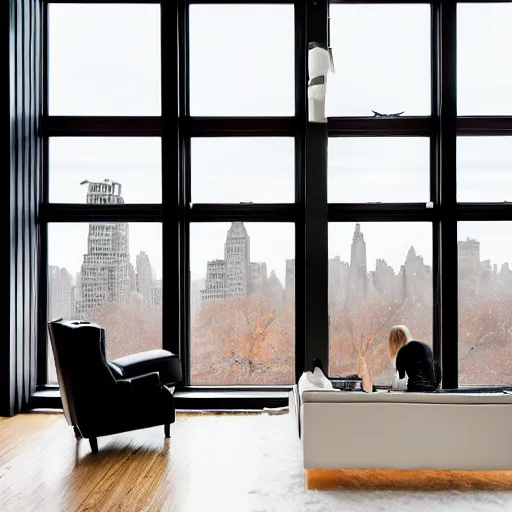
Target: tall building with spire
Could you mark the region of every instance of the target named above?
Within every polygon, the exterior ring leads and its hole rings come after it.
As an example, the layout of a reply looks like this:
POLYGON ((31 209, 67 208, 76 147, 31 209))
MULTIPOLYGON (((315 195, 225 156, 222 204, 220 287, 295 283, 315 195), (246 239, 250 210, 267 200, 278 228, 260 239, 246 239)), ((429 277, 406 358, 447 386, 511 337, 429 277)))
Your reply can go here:
POLYGON ((359 222, 358 224, 357 222, 353 236, 351 248, 351 254, 349 280, 351 295, 355 294, 358 295, 366 292, 368 280, 367 269, 366 244, 359 222))
MULTIPOLYGON (((93 310, 109 303, 125 303, 128 299, 133 285, 130 278, 129 233, 128 223, 120 222, 97 222, 89 224, 87 247, 87 252, 84 256, 80 272, 79 289, 77 295, 76 313, 80 317, 86 317, 93 310)), ((121 194, 121 184, 109 180, 102 182, 95 182, 83 181, 81 185, 88 184, 87 199, 87 204, 124 204, 121 194)))
MULTIPOLYGON (((270 278, 267 278, 267 263, 250 262, 250 238, 243 222, 233 222, 228 230, 224 247, 224 259, 211 260, 207 262, 207 270, 203 288, 200 292, 201 304, 226 299, 236 299, 267 292, 270 278)), ((275 295, 284 296, 281 292, 275 295)))
POLYGON ((250 248, 250 238, 244 225, 242 222, 233 222, 228 230, 224 247, 224 259, 208 261, 207 266, 207 272, 205 284, 205 289, 201 291, 201 303, 209 302, 229 298, 243 298, 249 295, 251 279, 250 248))

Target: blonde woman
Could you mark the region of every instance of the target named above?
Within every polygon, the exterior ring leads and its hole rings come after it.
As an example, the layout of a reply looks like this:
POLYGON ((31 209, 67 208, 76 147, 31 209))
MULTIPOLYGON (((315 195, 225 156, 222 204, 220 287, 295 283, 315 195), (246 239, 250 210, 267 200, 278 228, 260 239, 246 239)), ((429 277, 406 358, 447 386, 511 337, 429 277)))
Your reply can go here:
MULTIPOLYGON (((407 378, 407 391, 424 392, 435 391, 438 386, 435 375, 434 368, 433 356, 431 348, 426 344, 413 339, 410 332, 406 326, 402 325, 397 325, 392 327, 389 336, 389 351, 391 360, 396 359, 396 371, 400 380, 407 378)), ((400 385, 395 385, 392 387, 400 389, 400 385)))

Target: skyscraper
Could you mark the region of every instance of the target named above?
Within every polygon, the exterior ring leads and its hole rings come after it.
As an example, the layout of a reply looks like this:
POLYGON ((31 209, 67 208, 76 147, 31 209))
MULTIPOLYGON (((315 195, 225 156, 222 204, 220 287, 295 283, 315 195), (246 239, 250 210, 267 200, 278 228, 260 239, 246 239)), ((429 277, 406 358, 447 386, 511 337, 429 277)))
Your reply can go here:
MULTIPOLYGON (((78 317, 86 317, 93 310, 109 303, 124 303, 128 300, 132 284, 130 280, 129 233, 128 223, 112 222, 89 223, 88 244, 87 253, 84 257, 80 273, 80 285, 76 310, 78 317)), ((87 204, 124 204, 121 194, 121 184, 107 180, 103 182, 94 182, 84 181, 80 184, 88 184, 87 204)))
POLYGON ((286 262, 285 288, 285 301, 293 301, 295 298, 295 259, 287 259, 286 262))
POLYGON ((201 302, 202 304, 213 301, 222 300, 226 297, 226 265, 224 260, 212 260, 207 262, 207 270, 205 284, 205 289, 201 291, 201 302))
POLYGON ((266 263, 250 262, 250 238, 245 227, 242 222, 233 222, 228 230, 224 247, 224 260, 212 260, 207 262, 207 269, 204 287, 200 292, 202 305, 208 302, 232 298, 244 298, 250 295, 265 292, 268 283, 266 263))
POLYGON ((349 273, 350 290, 352 295, 355 294, 365 293, 367 288, 367 268, 366 247, 366 243, 359 223, 356 223, 351 249, 350 274, 349 273))
POLYGON ((465 275, 478 273, 480 266, 480 241, 468 238, 464 241, 458 241, 458 256, 459 274, 465 275))
POLYGON ((338 256, 329 260, 329 272, 328 276, 329 288, 328 294, 329 306, 330 309, 341 305, 345 299, 346 291, 346 286, 349 275, 349 265, 345 262, 341 261, 340 257, 338 256))
POLYGON ((75 288, 73 285, 73 279, 70 273, 64 268, 60 268, 56 266, 50 265, 48 269, 49 305, 48 306, 48 316, 50 320, 55 320, 59 318, 72 319, 74 314, 75 288))
POLYGON ((161 308, 162 302, 163 291, 162 290, 162 280, 160 279, 155 281, 152 287, 149 292, 149 310, 155 310, 161 308))
POLYGON ((267 267, 266 263, 252 262, 250 264, 250 277, 249 275, 250 283, 250 294, 257 294, 262 292, 267 282, 267 267))
POLYGON ((480 242, 474 239, 469 239, 458 241, 458 264, 459 292, 462 300, 468 300, 469 297, 477 296, 481 289, 481 285, 491 273, 491 264, 489 261, 487 266, 484 262, 480 262, 480 242))
POLYGON ((192 321, 194 319, 201 309, 201 295, 205 288, 206 284, 206 278, 191 280, 190 285, 190 317, 192 321))
POLYGON ((411 246, 406 257, 406 260, 400 271, 399 275, 402 280, 403 286, 403 299, 414 299, 418 300, 423 299, 425 301, 429 300, 428 296, 430 293, 432 280, 429 266, 425 265, 422 256, 417 255, 413 246, 411 246))
POLYGON ((150 299, 150 294, 154 284, 154 279, 153 272, 148 255, 142 250, 136 257, 136 291, 141 294, 145 305, 149 307, 150 299))
POLYGON ((79 185, 89 184, 86 200, 86 204, 94 204, 98 205, 103 204, 124 204, 124 200, 121 194, 121 184, 107 179, 102 182, 90 182, 87 180, 82 181, 79 185))
POLYGON ((226 265, 226 298, 242 298, 247 296, 249 291, 250 273, 249 274, 250 264, 250 238, 244 225, 242 222, 233 222, 228 231, 225 245, 224 258, 226 265))

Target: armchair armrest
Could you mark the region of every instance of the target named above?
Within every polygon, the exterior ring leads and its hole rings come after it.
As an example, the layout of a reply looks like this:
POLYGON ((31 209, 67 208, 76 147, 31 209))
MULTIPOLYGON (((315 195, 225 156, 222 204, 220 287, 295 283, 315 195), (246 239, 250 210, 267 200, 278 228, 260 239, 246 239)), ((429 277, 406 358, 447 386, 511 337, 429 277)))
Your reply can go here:
POLYGON ((165 350, 152 350, 133 354, 112 360, 109 364, 116 378, 128 378, 156 371, 158 371, 160 377, 161 383, 166 385, 181 382, 182 378, 181 362, 177 356, 170 352, 165 350))
POLYGON ((130 378, 121 379, 117 380, 117 383, 123 391, 130 391, 136 393, 143 393, 150 390, 161 387, 161 383, 158 371, 145 374, 130 378))

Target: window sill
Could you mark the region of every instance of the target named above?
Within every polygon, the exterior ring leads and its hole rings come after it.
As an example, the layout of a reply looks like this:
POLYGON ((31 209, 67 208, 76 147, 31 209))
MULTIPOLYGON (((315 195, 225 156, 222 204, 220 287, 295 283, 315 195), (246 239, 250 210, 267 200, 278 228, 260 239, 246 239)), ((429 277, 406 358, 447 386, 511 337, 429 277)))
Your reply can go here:
MULTIPOLYGON (((277 388, 235 388, 229 389, 213 388, 189 388, 175 391, 175 405, 177 410, 206 410, 211 411, 254 410, 261 410, 265 408, 275 408, 288 406, 288 399, 290 387, 277 388)), ((30 400, 26 410, 43 409, 62 409, 62 403, 59 389, 55 387, 50 387, 35 392, 30 400)))

